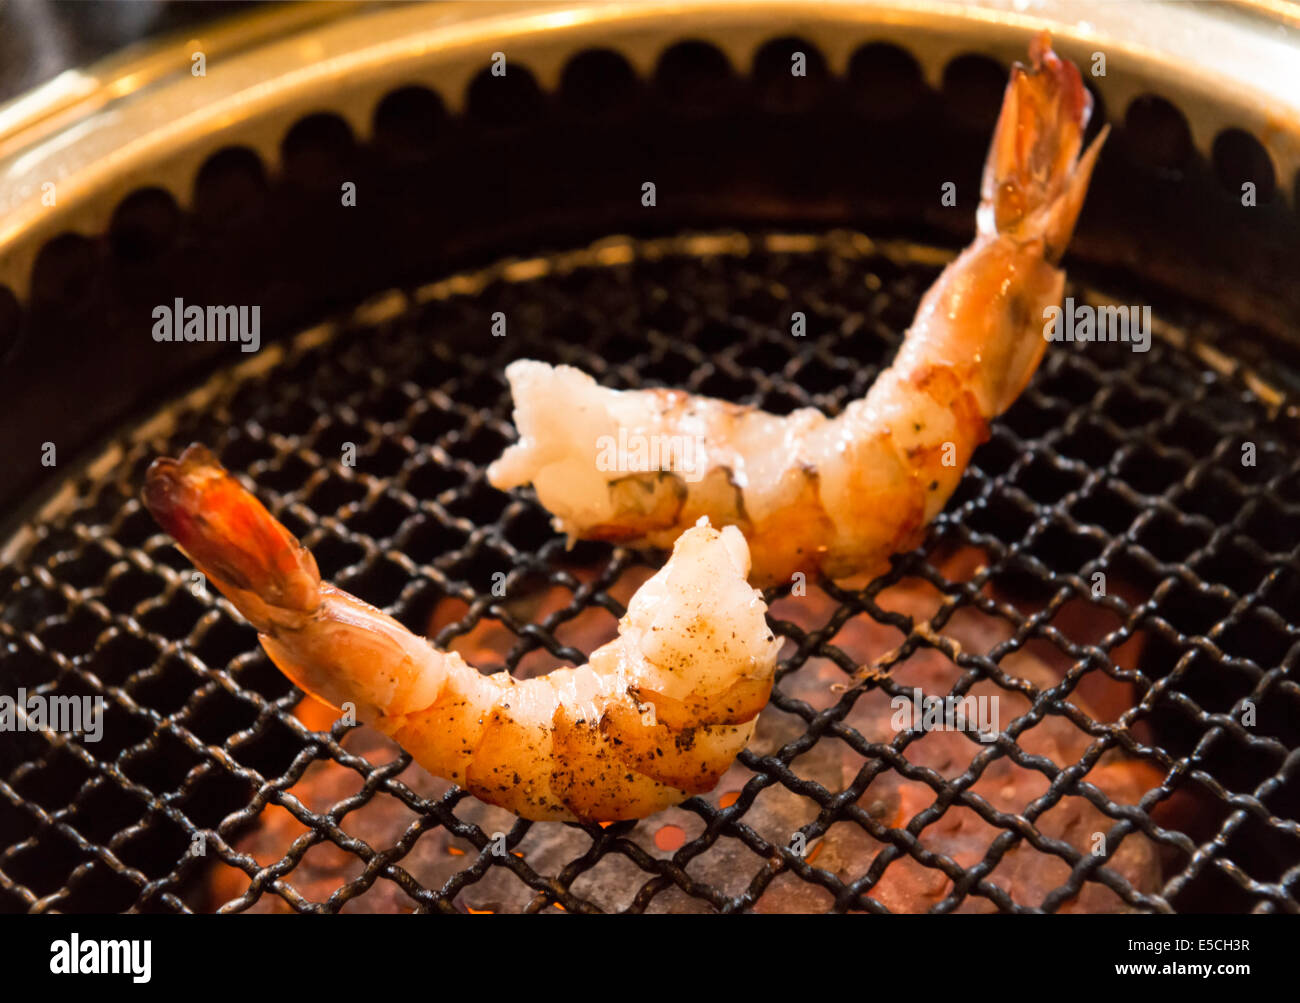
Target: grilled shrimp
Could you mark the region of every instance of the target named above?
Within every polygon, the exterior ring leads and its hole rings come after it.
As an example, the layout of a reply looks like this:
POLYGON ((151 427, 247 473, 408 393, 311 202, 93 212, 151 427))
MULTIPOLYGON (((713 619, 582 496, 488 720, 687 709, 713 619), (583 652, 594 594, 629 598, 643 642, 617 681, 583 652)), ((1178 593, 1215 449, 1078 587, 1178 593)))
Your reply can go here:
POLYGON ((748 740, 770 692, 779 644, 766 624, 763 598, 745 582, 750 562, 744 537, 733 527, 713 529, 705 519, 679 536, 670 559, 631 599, 617 638, 594 651, 588 664, 520 682, 506 671, 484 676, 455 653, 441 651, 381 611, 321 580, 314 557, 204 447, 193 444, 178 459, 160 458, 149 469, 142 498, 150 512, 208 579, 253 624, 270 659, 300 688, 338 709, 351 703, 358 719, 392 737, 429 771, 454 782, 481 799, 529 819, 605 821, 643 817, 712 788, 748 740))
POLYGON ((1055 266, 1070 239, 1105 132, 1079 157, 1092 102, 1075 67, 1053 53, 1046 33, 1030 44, 1032 66, 1014 65, 986 162, 974 242, 946 268, 924 297, 896 358, 863 399, 855 400, 834 420, 809 407, 784 416, 673 390, 619 391, 602 387, 577 369, 520 359, 507 368, 519 438, 489 469, 490 482, 504 490, 530 483, 562 533, 638 546, 663 547, 701 516, 742 529, 753 553, 753 581, 764 585, 800 571, 838 577, 883 571, 891 554, 914 547, 955 489, 974 449, 988 437, 988 422, 1008 408, 1032 376, 1045 350, 1044 311, 1062 300, 1064 273, 1055 266))

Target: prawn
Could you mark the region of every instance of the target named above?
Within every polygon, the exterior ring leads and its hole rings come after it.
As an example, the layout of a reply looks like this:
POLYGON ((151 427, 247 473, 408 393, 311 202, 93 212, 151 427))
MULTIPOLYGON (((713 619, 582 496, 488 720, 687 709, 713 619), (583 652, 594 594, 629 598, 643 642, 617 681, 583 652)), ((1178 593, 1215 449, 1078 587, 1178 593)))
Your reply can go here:
POLYGON ((502 491, 530 483, 560 532, 638 547, 664 547, 699 517, 739 528, 751 544, 754 582, 770 584, 801 570, 837 578, 885 570, 890 555, 914 547, 954 491, 975 448, 989 437, 989 422, 1008 408, 1028 382, 1044 353, 1044 310, 1061 302, 1065 276, 1056 266, 1070 239, 1106 130, 1079 156, 1092 102, 1076 67, 1054 54, 1046 32, 1030 43, 1031 66, 1014 65, 983 172, 976 237, 928 289, 895 359, 868 392, 833 419, 810 407, 784 416, 670 389, 614 391, 575 368, 519 359, 506 368, 519 438, 488 470, 489 481, 502 491))
POLYGON ((519 682, 506 671, 484 676, 454 652, 443 652, 384 612, 321 580, 313 555, 202 446, 195 444, 177 459, 159 458, 150 466, 142 494, 146 507, 195 565, 254 627, 270 659, 300 688, 336 708, 353 705, 357 718, 393 738, 430 772, 452 781, 482 800, 534 820, 608 821, 641 818, 712 788, 748 741, 770 693, 779 645, 767 623, 762 596, 745 582, 750 563, 746 541, 733 526, 715 530, 704 519, 679 536, 670 560, 632 596, 616 638, 593 652, 588 664, 519 682))

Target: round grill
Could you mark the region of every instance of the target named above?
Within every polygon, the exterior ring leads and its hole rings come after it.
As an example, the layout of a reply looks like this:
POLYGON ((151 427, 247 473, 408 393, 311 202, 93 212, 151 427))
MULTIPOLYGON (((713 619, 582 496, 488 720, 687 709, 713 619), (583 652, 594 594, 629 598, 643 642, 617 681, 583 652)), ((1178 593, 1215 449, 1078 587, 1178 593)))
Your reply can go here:
POLYGON ((657 566, 654 559, 590 542, 567 549, 530 493, 506 496, 487 485, 483 470, 513 435, 503 366, 521 356, 577 365, 612 387, 675 386, 781 411, 809 405, 834 413, 870 387, 948 252, 849 232, 724 232, 651 240, 615 239, 393 293, 230 369, 112 444, 17 540, 0 575, 0 678, 8 690, 108 698, 101 743, 31 732, 7 737, 0 766, 0 907, 11 910, 777 911, 1093 909, 1279 911, 1300 910, 1300 690, 1292 676, 1300 649, 1300 457, 1269 386, 1201 341, 1229 324, 1164 303, 1148 354, 1121 344, 1052 345, 1037 377, 985 443, 922 549, 897 557, 892 573, 858 590, 815 582, 768 591, 773 629, 787 640, 774 691, 754 741, 716 791, 649 820, 603 827, 521 822, 433 779, 372 732, 315 720, 228 605, 200 583, 136 498, 148 461, 197 440, 208 444, 317 555, 323 575, 488 668, 528 675, 579 661, 610 635, 632 589, 657 566), (958 696, 990 681, 1010 707, 992 744, 962 734, 938 765, 920 735, 873 732, 864 707, 910 691, 899 670, 925 658, 943 661, 958 696), (1055 758, 1032 741, 1049 729, 1069 730, 1055 758), (973 646, 955 625, 979 620, 991 643, 973 646), (1070 806, 1085 834, 1050 823, 1070 806), (974 852, 945 830, 983 833, 974 852), (807 314, 807 336, 791 336, 792 310, 807 314), (495 312, 509 319, 505 338, 490 335, 495 312), (924 615, 896 597, 928 595, 924 615), (1105 771, 1132 796, 1113 801, 1105 771), (1018 668, 1030 657, 1052 676, 1018 668))

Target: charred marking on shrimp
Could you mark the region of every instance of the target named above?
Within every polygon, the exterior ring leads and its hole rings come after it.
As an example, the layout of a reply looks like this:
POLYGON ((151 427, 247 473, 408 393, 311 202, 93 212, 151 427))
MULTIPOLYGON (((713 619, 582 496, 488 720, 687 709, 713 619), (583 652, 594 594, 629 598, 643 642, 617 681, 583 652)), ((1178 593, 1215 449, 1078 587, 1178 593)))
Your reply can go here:
POLYGON ((945 269, 924 297, 895 359, 864 398, 853 402, 834 420, 809 407, 785 416, 672 390, 614 391, 575 369, 520 359, 507 367, 520 439, 491 466, 488 479, 503 491, 530 482, 559 529, 574 537, 595 537, 643 547, 665 547, 700 515, 740 529, 751 543, 753 581, 765 584, 787 580, 795 570, 819 571, 832 577, 880 572, 897 549, 915 544, 956 488, 972 453, 989 435, 989 422, 1009 407, 1037 368, 1046 344, 1041 332, 1044 310, 1061 302, 1065 276, 1055 265, 1068 243, 1107 130, 1080 154, 1092 102, 1076 67, 1056 56, 1044 34, 1030 44, 1030 66, 1014 66, 985 164, 975 241, 945 269), (594 439, 624 432, 647 436, 686 436, 705 441, 710 472, 688 485, 681 506, 663 504, 652 521, 631 500, 608 490, 609 479, 594 464, 594 439))
POLYGON ((749 548, 736 528, 712 529, 704 519, 681 535, 668 562, 632 596, 617 638, 594 652, 588 664, 520 682, 504 672, 484 677, 454 653, 440 651, 384 613, 321 580, 313 556, 201 446, 192 446, 177 460, 157 459, 148 472, 143 497, 149 511, 211 581, 258 630, 262 644, 274 663, 301 688, 336 708, 351 702, 359 719, 391 736, 428 770, 462 785, 479 798, 531 819, 606 821, 643 817, 713 787, 748 740, 770 692, 779 646, 766 624, 763 597, 746 583, 749 548))

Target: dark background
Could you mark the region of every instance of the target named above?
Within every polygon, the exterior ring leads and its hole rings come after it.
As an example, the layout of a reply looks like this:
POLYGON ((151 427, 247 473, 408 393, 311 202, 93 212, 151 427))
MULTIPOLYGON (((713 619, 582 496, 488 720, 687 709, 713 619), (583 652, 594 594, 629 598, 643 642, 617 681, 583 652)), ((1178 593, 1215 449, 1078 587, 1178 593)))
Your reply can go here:
POLYGON ((202 24, 235 10, 260 5, 251 0, 208 0, 189 2, 165 2, 161 0, 0 0, 0 101, 6 101, 58 75, 61 71, 93 61, 136 41, 202 24))

